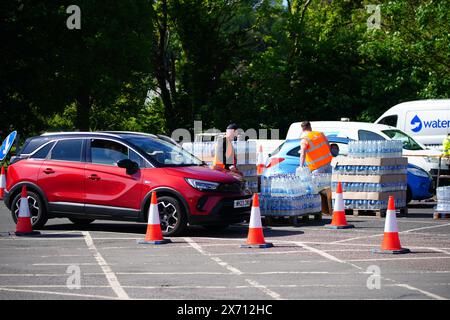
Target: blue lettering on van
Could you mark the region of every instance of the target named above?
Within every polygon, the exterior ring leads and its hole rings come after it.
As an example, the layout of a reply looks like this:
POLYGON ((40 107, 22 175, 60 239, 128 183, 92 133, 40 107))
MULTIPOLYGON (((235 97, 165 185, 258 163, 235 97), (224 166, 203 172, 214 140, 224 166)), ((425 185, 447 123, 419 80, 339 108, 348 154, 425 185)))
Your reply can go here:
POLYGON ((444 120, 438 119, 436 120, 422 121, 417 115, 413 117, 411 121, 411 125, 416 127, 411 128, 411 131, 415 132, 419 132, 423 128, 421 127, 430 128, 450 128, 450 120, 444 120))

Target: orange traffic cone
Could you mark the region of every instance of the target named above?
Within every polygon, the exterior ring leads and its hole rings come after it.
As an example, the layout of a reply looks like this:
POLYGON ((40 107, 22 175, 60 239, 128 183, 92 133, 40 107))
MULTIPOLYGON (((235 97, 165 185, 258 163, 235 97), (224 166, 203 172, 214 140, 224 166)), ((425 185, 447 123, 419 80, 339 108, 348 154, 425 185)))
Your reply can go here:
POLYGON ((257 164, 256 162, 257 170, 257 175, 262 175, 264 170, 265 165, 264 162, 263 149, 262 145, 260 145, 257 157, 257 164))
POLYGON ((332 221, 330 225, 326 225, 325 227, 329 229, 343 229, 354 228, 354 225, 349 225, 346 220, 344 204, 342 188, 341 182, 338 182, 337 187, 335 200, 333 212, 332 221))
POLYGON ((401 246, 399 237, 398 233, 398 229, 396 217, 396 211, 394 203, 394 196, 389 196, 388 206, 386 214, 386 217, 384 233, 384 238, 381 245, 381 249, 373 249, 372 252, 377 253, 383 253, 398 254, 409 253, 410 251, 409 249, 403 248, 401 246))
POLYGON ((149 209, 148 220, 146 235, 144 240, 138 240, 137 243, 142 244, 164 244, 172 241, 168 239, 164 239, 162 233, 160 223, 159 213, 156 192, 152 192, 151 201, 149 209))
POLYGON ((20 203, 15 235, 18 236, 27 236, 38 235, 41 233, 37 231, 33 231, 32 227, 31 218, 27 196, 26 186, 22 186, 22 189, 20 203))
POLYGON ((262 227, 261 217, 259 205, 259 200, 258 195, 256 192, 253 197, 253 203, 252 205, 250 219, 248 236, 247 240, 247 244, 239 246, 242 248, 266 248, 273 247, 273 243, 266 243, 264 237, 262 227))
POLYGON ((6 179, 4 166, 1 167, 0 182, 0 200, 3 200, 4 196, 4 190, 6 187, 6 179))

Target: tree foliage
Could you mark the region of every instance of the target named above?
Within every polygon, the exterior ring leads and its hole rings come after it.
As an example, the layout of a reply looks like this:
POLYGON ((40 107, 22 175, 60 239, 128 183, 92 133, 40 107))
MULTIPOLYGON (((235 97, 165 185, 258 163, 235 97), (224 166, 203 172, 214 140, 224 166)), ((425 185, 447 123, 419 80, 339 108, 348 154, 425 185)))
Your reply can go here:
POLYGON ((2 35, 0 91, 0 129, 5 132, 14 127, 27 135, 46 130, 131 130, 170 134, 172 130, 180 127, 192 129, 194 120, 202 120, 204 127, 224 128, 230 121, 236 122, 243 128, 280 128, 283 135, 291 122, 303 120, 338 120, 341 116, 357 120, 372 121, 394 104, 412 99, 450 98, 450 0, 393 0, 389 1, 309 0, 170 0, 77 1, 81 10, 82 30, 70 30, 66 28, 68 2, 59 2, 14 0, 1 3, 2 35), (369 28, 368 20, 371 14, 366 5, 379 5, 381 21, 380 29, 369 28))

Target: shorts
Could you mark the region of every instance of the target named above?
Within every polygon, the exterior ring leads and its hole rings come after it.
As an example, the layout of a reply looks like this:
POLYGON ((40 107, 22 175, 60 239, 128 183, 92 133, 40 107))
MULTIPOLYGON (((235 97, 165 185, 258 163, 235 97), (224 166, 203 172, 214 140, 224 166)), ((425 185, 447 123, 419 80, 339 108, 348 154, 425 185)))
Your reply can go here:
POLYGON ((311 173, 312 175, 323 174, 331 174, 332 172, 332 167, 330 163, 327 164, 317 169, 312 171, 311 173))

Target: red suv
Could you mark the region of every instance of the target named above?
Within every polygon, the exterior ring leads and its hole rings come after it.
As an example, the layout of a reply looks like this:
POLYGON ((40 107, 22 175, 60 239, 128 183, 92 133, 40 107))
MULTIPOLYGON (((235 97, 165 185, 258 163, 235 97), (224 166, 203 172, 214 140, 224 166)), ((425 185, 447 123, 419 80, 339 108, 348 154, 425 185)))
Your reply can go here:
POLYGON ((27 139, 19 153, 13 158, 7 172, 7 183, 4 200, 7 207, 11 210, 13 219, 17 222, 21 185, 27 186, 33 225, 37 228, 44 226, 48 219, 66 217, 76 224, 85 225, 99 219, 146 222, 151 192, 157 192, 161 224, 164 235, 171 236, 180 234, 187 225, 202 225, 216 229, 248 219, 251 205, 251 192, 246 189, 244 181, 227 173, 210 169, 200 160, 174 143, 155 135, 132 132, 92 132, 88 133, 71 132, 45 134, 27 139))

